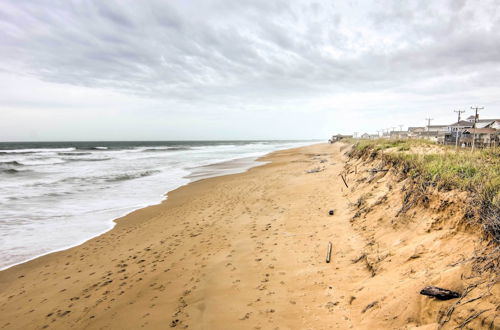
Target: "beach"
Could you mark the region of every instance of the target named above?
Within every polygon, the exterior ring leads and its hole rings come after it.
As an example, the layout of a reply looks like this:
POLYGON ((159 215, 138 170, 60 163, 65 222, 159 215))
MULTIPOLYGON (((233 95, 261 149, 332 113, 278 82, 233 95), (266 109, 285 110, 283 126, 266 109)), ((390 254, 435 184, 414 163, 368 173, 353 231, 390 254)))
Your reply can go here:
MULTIPOLYGON (((344 184, 339 176, 349 160, 345 154, 347 145, 338 143, 317 145, 274 152, 258 160, 266 163, 242 173, 198 180, 168 193, 168 198, 160 204, 143 208, 117 220, 113 229, 76 247, 43 256, 0 272, 0 329, 162 329, 171 328, 208 329, 436 329, 438 312, 449 307, 454 302, 433 300, 418 293, 426 285, 439 285, 455 290, 463 290, 466 284, 461 278, 471 268, 467 263, 455 263, 473 252, 479 234, 473 229, 459 225, 459 212, 448 212, 446 218, 430 211, 415 210, 419 218, 409 216, 396 224, 393 220, 402 200, 397 188, 404 183, 394 181, 383 173, 369 183, 354 179, 344 184), (358 215, 352 205, 369 190, 373 207, 369 215, 358 215), (332 243, 331 262, 325 263, 328 242, 332 243)), ((361 173, 361 162, 354 175, 361 173)))

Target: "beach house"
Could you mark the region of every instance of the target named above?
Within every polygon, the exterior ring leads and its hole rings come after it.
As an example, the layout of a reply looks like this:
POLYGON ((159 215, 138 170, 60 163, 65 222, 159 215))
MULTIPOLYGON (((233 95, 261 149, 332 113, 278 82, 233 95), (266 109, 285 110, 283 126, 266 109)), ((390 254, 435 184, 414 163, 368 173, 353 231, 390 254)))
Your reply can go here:
POLYGON ((333 135, 328 141, 329 143, 333 143, 339 141, 343 139, 350 138, 352 138, 352 135, 348 135, 336 134, 338 135, 333 135))
MULTIPOLYGON (((500 129, 500 119, 480 119, 478 114, 475 128, 489 128, 500 129)), ((466 120, 473 125, 475 116, 469 116, 466 120)))
POLYGON ((390 134, 390 138, 393 139, 407 139, 408 137, 408 131, 391 131, 390 134))
POLYGON ((418 134, 418 138, 420 138, 432 141, 437 143, 444 144, 445 140, 445 136, 448 131, 448 129, 449 125, 427 125, 424 132, 419 132, 418 134))
POLYGON ((493 128, 466 128, 463 132, 460 138, 460 144, 467 146, 472 146, 472 142, 474 139, 474 145, 479 148, 484 147, 496 147, 500 145, 500 130, 493 128))
POLYGON ((420 133, 424 132, 425 131, 425 127, 408 127, 408 138, 418 138, 420 133))

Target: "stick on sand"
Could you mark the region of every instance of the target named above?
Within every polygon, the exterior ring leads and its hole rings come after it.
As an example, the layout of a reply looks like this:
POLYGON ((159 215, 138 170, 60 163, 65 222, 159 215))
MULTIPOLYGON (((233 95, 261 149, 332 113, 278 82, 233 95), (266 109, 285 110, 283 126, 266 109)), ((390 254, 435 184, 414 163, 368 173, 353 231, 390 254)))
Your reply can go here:
POLYGON ((331 242, 328 243, 327 252, 326 259, 326 263, 330 263, 331 258, 332 244, 331 242))
POLYGON ((343 175, 341 173, 340 175, 346 187, 349 188, 343 175))

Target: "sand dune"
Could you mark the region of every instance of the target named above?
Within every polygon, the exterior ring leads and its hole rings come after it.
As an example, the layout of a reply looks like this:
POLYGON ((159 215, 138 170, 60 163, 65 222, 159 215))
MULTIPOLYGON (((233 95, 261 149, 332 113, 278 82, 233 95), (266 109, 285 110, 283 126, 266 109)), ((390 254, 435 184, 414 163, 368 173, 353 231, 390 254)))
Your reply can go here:
POLYGON ((464 196, 453 192, 432 197, 426 207, 420 206, 398 215, 401 204, 401 191, 406 182, 392 172, 373 175, 366 171, 371 165, 360 160, 348 159, 344 154, 346 145, 320 145, 276 152, 262 159, 271 163, 252 169, 245 173, 197 181, 170 193, 163 204, 139 210, 119 220, 113 230, 74 248, 42 257, 0 272, 0 329, 162 329, 166 328, 221 329, 434 329, 456 300, 442 301, 419 295, 420 289, 427 285, 437 285, 462 292, 479 278, 484 283, 472 289, 469 297, 485 296, 455 309, 444 328, 452 328, 464 322, 472 313, 487 310, 463 326, 473 328, 499 326, 494 320, 498 304, 499 286, 484 287, 492 277, 487 274, 467 279, 472 267, 470 262, 464 262, 481 244, 479 231, 461 222, 464 196), (332 242, 332 262, 325 263, 327 243, 332 242), (338 176, 347 169, 349 189, 338 176), (331 217, 328 210, 336 210, 331 217))

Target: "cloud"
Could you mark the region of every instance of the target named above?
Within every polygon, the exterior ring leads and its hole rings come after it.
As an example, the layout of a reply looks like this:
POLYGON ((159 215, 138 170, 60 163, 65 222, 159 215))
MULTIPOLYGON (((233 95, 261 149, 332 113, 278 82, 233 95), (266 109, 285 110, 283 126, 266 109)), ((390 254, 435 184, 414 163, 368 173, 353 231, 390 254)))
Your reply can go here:
MULTIPOLYGON (((235 111, 242 107, 259 111, 276 111, 283 109, 302 115, 305 107, 322 104, 321 111, 341 111, 341 107, 329 106, 316 100, 346 100, 345 95, 379 94, 374 103, 354 107, 360 113, 379 109, 396 94, 410 96, 418 103, 425 96, 460 95, 473 89, 491 104, 497 104, 489 83, 498 83, 495 73, 500 63, 500 4, 493 0, 477 2, 451 0, 437 3, 432 1, 341 1, 231 1, 227 0, 151 1, 64 1, 32 0, 6 3, 0 7, 0 69, 15 75, 32 77, 51 84, 107 90, 139 98, 157 100, 165 105, 165 111, 202 107, 207 111, 235 111)), ((402 97, 397 97, 402 110, 409 106, 402 97)))

